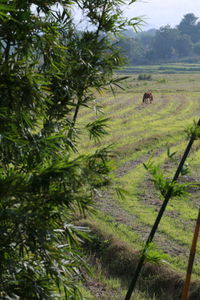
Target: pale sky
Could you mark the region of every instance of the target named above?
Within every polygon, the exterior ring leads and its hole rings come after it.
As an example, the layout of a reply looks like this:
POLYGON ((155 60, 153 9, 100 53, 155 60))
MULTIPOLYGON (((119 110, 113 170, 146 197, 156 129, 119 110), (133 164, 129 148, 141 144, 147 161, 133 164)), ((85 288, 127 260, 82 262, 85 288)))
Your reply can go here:
POLYGON ((184 15, 188 13, 194 13, 195 16, 200 18, 200 0, 139 0, 133 4, 132 3, 132 8, 128 7, 124 7, 124 14, 129 18, 137 16, 145 16, 146 25, 142 27, 142 31, 148 30, 150 28, 159 28, 168 24, 172 27, 179 24, 184 15))

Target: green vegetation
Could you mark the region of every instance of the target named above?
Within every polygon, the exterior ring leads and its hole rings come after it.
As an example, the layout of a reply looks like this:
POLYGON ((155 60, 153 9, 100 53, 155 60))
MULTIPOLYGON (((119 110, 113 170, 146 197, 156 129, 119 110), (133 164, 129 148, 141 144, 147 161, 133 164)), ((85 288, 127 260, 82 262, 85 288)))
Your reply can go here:
POLYGON ((80 110, 93 108, 96 95, 107 87, 121 84, 119 78, 113 78, 113 71, 123 64, 123 60, 108 36, 116 34, 125 28, 128 24, 134 27, 140 20, 126 20, 122 15, 121 6, 125 1, 90 1, 22 0, 10 1, 0 0, 0 231, 1 235, 0 246, 0 296, 2 300, 72 299, 76 300, 82 298, 79 287, 86 266, 81 251, 81 241, 89 235, 84 227, 75 225, 75 216, 79 215, 83 216, 92 209, 93 199, 99 188, 109 185, 110 155, 109 147, 101 147, 84 155, 80 154, 80 134, 84 132, 92 142, 100 141, 101 137, 106 134, 106 120, 97 118, 91 122, 86 122, 84 127, 77 127, 80 110), (86 21, 85 28, 80 33, 77 28, 72 11, 75 7, 79 7, 86 21), (87 21, 92 29, 88 30, 87 21))
POLYGON ((138 78, 136 79, 141 80, 151 80, 151 78, 152 78, 150 74, 142 74, 138 75, 138 78))

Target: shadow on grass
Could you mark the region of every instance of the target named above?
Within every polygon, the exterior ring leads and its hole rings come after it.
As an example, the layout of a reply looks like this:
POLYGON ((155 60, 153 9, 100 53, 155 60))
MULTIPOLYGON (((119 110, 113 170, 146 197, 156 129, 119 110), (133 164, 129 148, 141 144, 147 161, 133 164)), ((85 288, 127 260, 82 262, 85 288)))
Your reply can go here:
MULTIPOLYGON (((130 281, 133 276, 135 267, 136 268, 139 257, 139 253, 127 247, 125 243, 120 242, 110 235, 103 234, 92 224, 85 224, 90 227, 92 231, 92 237, 90 241, 85 242, 85 248, 90 255, 92 255, 94 263, 96 258, 101 262, 103 271, 110 276, 120 279, 123 289, 127 289, 130 281)), ((180 300, 185 274, 181 274, 175 271, 170 269, 170 267, 161 262, 157 264, 146 263, 143 267, 138 283, 137 289, 152 297, 157 300, 180 300)), ((195 280, 191 283, 190 292, 188 300, 200 300, 200 280, 195 280)))

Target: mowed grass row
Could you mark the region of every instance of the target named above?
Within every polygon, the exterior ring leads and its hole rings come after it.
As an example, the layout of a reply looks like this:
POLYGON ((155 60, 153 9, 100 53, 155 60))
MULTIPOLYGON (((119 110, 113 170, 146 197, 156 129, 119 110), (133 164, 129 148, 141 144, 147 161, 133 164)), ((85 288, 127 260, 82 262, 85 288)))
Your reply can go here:
MULTIPOLYGON (((101 96, 97 102, 103 107, 106 117, 110 117, 109 126, 109 135, 102 140, 104 145, 113 144, 113 149, 116 153, 115 164, 115 173, 117 177, 116 187, 120 187, 127 191, 126 197, 122 199, 118 198, 116 194, 107 189, 102 192, 102 197, 98 198, 96 205, 100 212, 94 218, 90 219, 90 223, 94 222, 102 231, 115 235, 117 239, 127 243, 127 246, 139 251, 147 237, 163 199, 155 189, 143 165, 150 158, 161 165, 167 177, 171 178, 175 170, 176 163, 171 164, 167 159, 167 151, 168 145, 172 151, 176 153, 177 164, 187 144, 186 134, 184 130, 200 116, 200 91, 197 86, 200 79, 198 74, 187 76, 177 75, 158 75, 154 75, 152 81, 136 81, 136 76, 131 76, 124 84, 125 90, 119 90, 114 98, 109 92, 101 96), (142 104, 142 96, 145 91, 150 89, 154 94, 154 103, 150 105, 142 104)), ((185 271, 197 212, 200 193, 197 189, 187 197, 170 200, 167 210, 163 218, 154 242, 161 254, 166 254, 165 261, 173 268, 179 271, 185 271)), ((200 142, 196 140, 188 160, 191 172, 189 176, 193 179, 199 179, 200 142)), ((194 269, 195 276, 200 277, 200 248, 198 245, 194 269)), ((80 127, 87 121, 94 119, 93 113, 83 111, 81 115, 80 127)), ((91 148, 91 144, 84 134, 84 144, 83 151, 87 152, 91 148)), ((98 148, 99 143, 93 149, 98 148)))

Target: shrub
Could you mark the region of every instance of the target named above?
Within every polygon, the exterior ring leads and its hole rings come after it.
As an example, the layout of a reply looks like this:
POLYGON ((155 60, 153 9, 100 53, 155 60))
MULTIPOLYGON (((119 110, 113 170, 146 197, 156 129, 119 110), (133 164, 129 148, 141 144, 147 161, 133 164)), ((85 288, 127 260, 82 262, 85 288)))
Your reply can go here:
POLYGON ((152 80, 152 76, 149 74, 139 74, 137 79, 140 80, 152 80))

